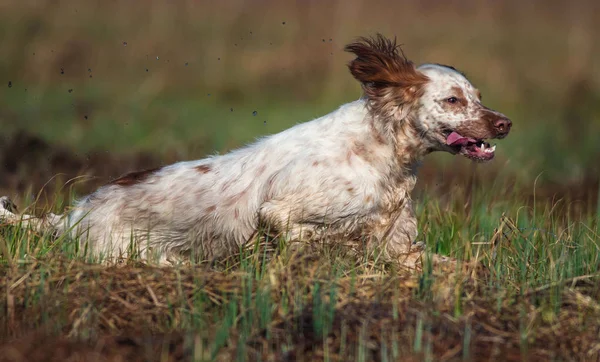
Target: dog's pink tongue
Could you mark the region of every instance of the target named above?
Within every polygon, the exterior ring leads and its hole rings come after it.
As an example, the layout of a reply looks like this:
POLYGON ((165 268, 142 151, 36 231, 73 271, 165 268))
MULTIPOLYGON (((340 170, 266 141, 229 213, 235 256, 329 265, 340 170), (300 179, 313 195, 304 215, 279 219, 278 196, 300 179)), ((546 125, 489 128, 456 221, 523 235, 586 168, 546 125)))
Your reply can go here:
POLYGON ((455 146, 456 145, 464 145, 470 143, 474 143, 477 141, 471 138, 465 137, 464 137, 456 132, 452 132, 447 138, 446 143, 447 141, 447 145, 455 146))

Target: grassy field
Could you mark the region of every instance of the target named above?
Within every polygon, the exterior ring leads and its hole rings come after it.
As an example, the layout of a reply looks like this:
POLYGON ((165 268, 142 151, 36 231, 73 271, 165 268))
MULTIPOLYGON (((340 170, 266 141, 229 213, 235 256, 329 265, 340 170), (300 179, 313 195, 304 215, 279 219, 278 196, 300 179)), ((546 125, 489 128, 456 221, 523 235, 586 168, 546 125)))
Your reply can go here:
POLYGON ((85 258, 77 257, 72 243, 42 239, 17 228, 7 228, 3 234, 2 302, 5 320, 1 332, 5 339, 22 337, 4 346, 4 360, 43 360, 49 354, 80 356, 81 360, 99 356, 111 360, 195 360, 439 360, 588 360, 597 358, 600 312, 598 222, 593 216, 575 221, 550 209, 527 209, 512 201, 501 201, 490 191, 478 186, 470 199, 455 197, 451 206, 442 207, 436 199, 425 200, 418 209, 423 236, 430 250, 464 259, 479 260, 485 269, 428 269, 417 275, 392 264, 384 264, 372 255, 354 254, 339 245, 310 245, 293 250, 280 243, 257 244, 222 264, 156 268, 128 260, 116 267, 85 263, 85 258))
POLYGON ((415 195, 420 232, 430 251, 469 261, 478 260, 483 269, 428 268, 416 274, 339 245, 306 245, 298 250, 276 240, 257 244, 221 264, 159 268, 128 260, 117 266, 97 265, 77 255, 72 242, 46 239, 14 226, 0 228, 0 361, 82 360, 127 361, 227 360, 415 361, 420 360, 598 360, 600 356, 600 206, 599 200, 600 145, 593 136, 600 132, 600 27, 596 19, 600 6, 596 1, 422 1, 418 2, 360 1, 300 2, 254 1, 71 1, 32 0, 0 4, 0 192, 12 195, 22 209, 38 198, 34 211, 62 211, 71 199, 127 171, 227 151, 262 136, 319 116, 361 95, 344 64, 351 58, 341 48, 355 37, 379 32, 397 37, 408 57, 417 62, 441 62, 459 67, 482 91, 485 104, 508 115, 515 122, 510 137, 499 142, 495 161, 481 166, 443 153, 427 157, 415 195))

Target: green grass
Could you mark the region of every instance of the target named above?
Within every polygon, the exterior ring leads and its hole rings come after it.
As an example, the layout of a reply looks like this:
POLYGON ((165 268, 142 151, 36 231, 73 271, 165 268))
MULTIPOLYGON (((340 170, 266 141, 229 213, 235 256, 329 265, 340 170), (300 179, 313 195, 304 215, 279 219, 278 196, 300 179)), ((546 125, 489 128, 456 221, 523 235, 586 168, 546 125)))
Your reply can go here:
MULTIPOLYGON (((391 360, 411 356, 435 360, 456 346, 456 356, 481 358, 499 348, 501 352, 561 359, 585 355, 586 351, 569 349, 562 338, 586 345, 595 338, 590 328, 597 328, 598 296, 597 280, 600 273, 598 216, 594 213, 574 222, 566 214, 552 214, 549 209, 524 207, 516 201, 489 203, 494 198, 483 184, 472 195, 470 211, 460 201, 446 206, 433 199, 422 200, 417 207, 422 235, 430 250, 464 260, 476 259, 490 271, 486 274, 463 274, 459 271, 426 267, 422 273, 410 274, 393 264, 380 263, 374 255, 353 254, 338 245, 308 245, 299 251, 275 240, 266 244, 255 244, 224 264, 188 266, 158 269, 138 265, 132 258, 117 268, 93 264, 69 242, 34 236, 19 227, 5 228, 1 237, 2 293, 14 299, 10 307, 2 298, 3 309, 25 331, 39 326, 76 338, 91 340, 105 334, 151 333, 158 335, 181 333, 183 345, 196 341, 191 351, 208 359, 230 355, 237 360, 293 355, 302 360, 318 359, 333 360, 345 356, 354 360, 391 360), (505 339, 506 347, 494 346, 494 338, 505 339), (555 329, 564 329, 567 337, 554 334, 555 329)), ((12 334, 4 329, 4 338, 12 334)))

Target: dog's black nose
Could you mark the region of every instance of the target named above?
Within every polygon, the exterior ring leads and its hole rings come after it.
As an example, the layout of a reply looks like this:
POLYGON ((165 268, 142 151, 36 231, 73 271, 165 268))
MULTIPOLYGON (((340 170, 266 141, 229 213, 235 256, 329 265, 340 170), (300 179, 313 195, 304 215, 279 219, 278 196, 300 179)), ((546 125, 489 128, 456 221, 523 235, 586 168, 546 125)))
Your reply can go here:
POLYGON ((510 131, 512 124, 512 122, 507 118, 502 117, 504 118, 498 118, 498 119, 494 121, 493 125, 496 131, 497 132, 501 135, 506 135, 510 131))

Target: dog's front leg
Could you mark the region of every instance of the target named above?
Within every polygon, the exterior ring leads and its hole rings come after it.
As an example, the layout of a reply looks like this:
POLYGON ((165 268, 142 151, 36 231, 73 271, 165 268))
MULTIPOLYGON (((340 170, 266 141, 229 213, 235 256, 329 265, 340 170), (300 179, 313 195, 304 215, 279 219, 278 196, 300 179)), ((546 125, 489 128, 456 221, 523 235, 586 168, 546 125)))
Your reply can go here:
POLYGON ((376 230, 373 236, 379 241, 382 248, 384 257, 389 260, 398 260, 402 265, 412 269, 418 268, 420 264, 420 260, 424 249, 424 243, 417 243, 416 238, 418 235, 417 222, 412 203, 409 199, 402 207, 388 217, 384 217, 381 227, 376 230))
POLYGON ((429 261, 434 268, 448 272, 460 270, 464 272, 482 269, 477 261, 465 262, 460 262, 455 258, 433 253, 429 253, 425 254, 425 242, 415 242, 418 235, 416 215, 415 215, 412 202, 408 201, 398 213, 392 218, 390 223, 383 238, 385 256, 391 260, 397 260, 404 266, 413 269, 422 269, 424 263, 429 261))

